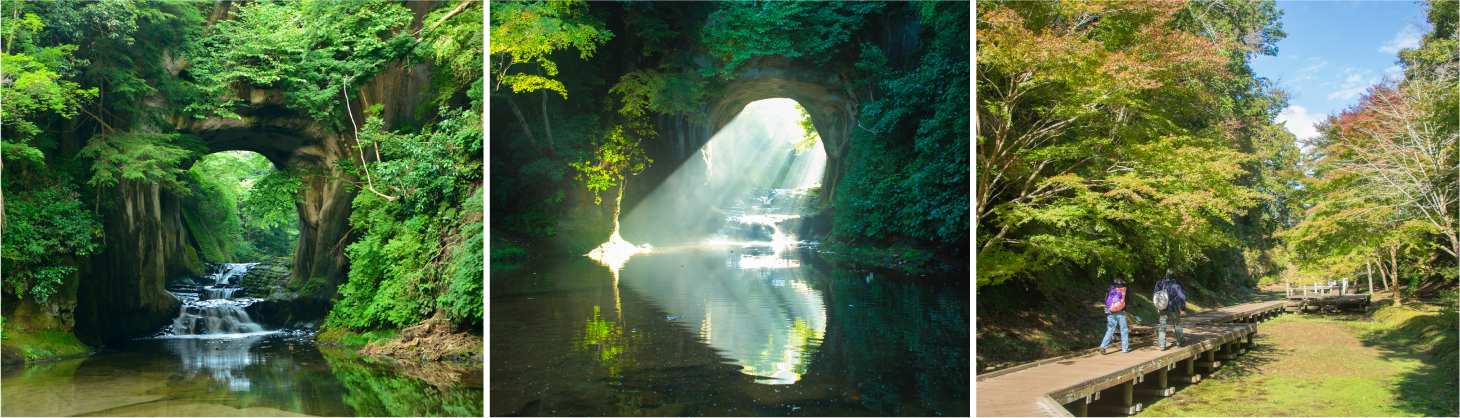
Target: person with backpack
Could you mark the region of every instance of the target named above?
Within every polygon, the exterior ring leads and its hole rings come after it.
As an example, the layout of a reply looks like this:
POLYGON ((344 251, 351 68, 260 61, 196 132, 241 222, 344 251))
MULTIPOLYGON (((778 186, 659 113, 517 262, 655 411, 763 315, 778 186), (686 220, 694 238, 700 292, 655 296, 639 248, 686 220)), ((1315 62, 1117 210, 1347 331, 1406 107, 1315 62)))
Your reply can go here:
POLYGON ((1104 336, 1100 347, 1102 355, 1108 354, 1107 349, 1110 343, 1117 325, 1119 326, 1122 346, 1122 354, 1129 351, 1128 328, 1125 309, 1126 305, 1126 295, 1127 287, 1124 279, 1117 276, 1107 294, 1105 308, 1105 312, 1107 316, 1107 331, 1104 336))
POLYGON ((1155 287, 1155 293, 1152 300, 1159 312, 1158 345, 1162 351, 1167 350, 1166 341, 1167 323, 1173 324, 1176 336, 1175 341, 1177 347, 1184 345, 1184 336, 1181 324, 1181 317, 1186 306, 1186 299, 1181 285, 1175 277, 1171 269, 1167 269, 1165 276, 1162 280, 1158 281, 1155 287))

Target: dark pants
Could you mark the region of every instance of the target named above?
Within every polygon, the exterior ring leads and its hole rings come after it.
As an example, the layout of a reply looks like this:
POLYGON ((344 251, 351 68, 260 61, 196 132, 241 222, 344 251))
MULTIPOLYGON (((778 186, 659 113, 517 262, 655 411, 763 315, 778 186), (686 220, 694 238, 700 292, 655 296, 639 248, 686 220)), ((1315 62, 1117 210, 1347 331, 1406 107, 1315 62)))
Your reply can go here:
POLYGON ((1158 343, 1159 347, 1165 347, 1167 323, 1171 323, 1174 327, 1176 336, 1176 340, 1179 344, 1184 342, 1184 337, 1181 322, 1181 312, 1163 312, 1160 312, 1160 318, 1158 332, 1158 343))

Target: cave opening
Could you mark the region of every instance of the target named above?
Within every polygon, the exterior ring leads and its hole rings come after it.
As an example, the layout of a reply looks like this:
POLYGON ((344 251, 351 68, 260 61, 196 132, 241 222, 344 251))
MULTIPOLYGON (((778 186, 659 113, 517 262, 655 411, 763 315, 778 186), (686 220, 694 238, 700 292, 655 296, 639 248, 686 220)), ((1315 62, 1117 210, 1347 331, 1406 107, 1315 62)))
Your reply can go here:
POLYGON ((299 235, 299 217, 296 211, 298 190, 303 187, 298 175, 288 170, 279 169, 273 162, 259 153, 235 150, 210 153, 199 158, 187 172, 186 179, 189 193, 181 199, 182 216, 189 232, 189 241, 202 261, 217 263, 234 263, 257 262, 268 258, 293 258, 299 235))
POLYGON ((620 216, 620 233, 625 240, 636 245, 647 244, 657 246, 719 241, 755 242, 794 242, 806 234, 798 221, 818 196, 827 165, 826 151, 807 111, 796 100, 788 98, 770 98, 750 102, 659 185, 634 207, 625 209, 620 216))

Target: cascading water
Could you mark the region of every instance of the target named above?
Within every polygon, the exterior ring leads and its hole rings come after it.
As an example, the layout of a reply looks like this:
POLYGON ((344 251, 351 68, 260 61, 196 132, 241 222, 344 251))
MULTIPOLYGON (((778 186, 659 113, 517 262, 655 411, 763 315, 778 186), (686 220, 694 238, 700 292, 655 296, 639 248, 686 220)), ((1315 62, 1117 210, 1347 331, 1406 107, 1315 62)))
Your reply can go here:
POLYGON ((797 242, 797 238, 789 230, 791 226, 789 221, 800 219, 800 211, 808 198, 809 188, 789 189, 776 189, 754 188, 747 196, 725 209, 727 216, 723 227, 711 238, 712 242, 766 243, 777 244, 789 244, 797 242))
POLYGON ((216 271, 208 277, 214 284, 200 287, 177 287, 168 289, 184 303, 180 313, 171 326, 169 333, 173 336, 223 334, 243 334, 263 332, 264 328, 250 318, 244 308, 263 299, 256 298, 238 297, 243 288, 237 286, 240 279, 259 263, 229 263, 218 266, 216 271))

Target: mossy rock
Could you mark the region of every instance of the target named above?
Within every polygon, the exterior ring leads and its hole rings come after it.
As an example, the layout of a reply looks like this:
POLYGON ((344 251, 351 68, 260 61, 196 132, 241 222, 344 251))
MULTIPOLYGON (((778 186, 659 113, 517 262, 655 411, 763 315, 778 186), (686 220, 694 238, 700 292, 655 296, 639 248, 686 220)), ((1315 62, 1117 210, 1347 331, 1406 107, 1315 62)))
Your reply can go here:
POLYGON ((266 297, 278 291, 287 287, 291 274, 290 262, 284 258, 276 258, 262 261, 247 272, 239 281, 240 285, 249 297, 266 297))
POLYGON ((8 364, 19 362, 30 362, 74 356, 90 352, 92 348, 80 342, 72 332, 49 330, 33 331, 20 327, 13 327, 7 324, 3 341, 4 361, 8 364))

